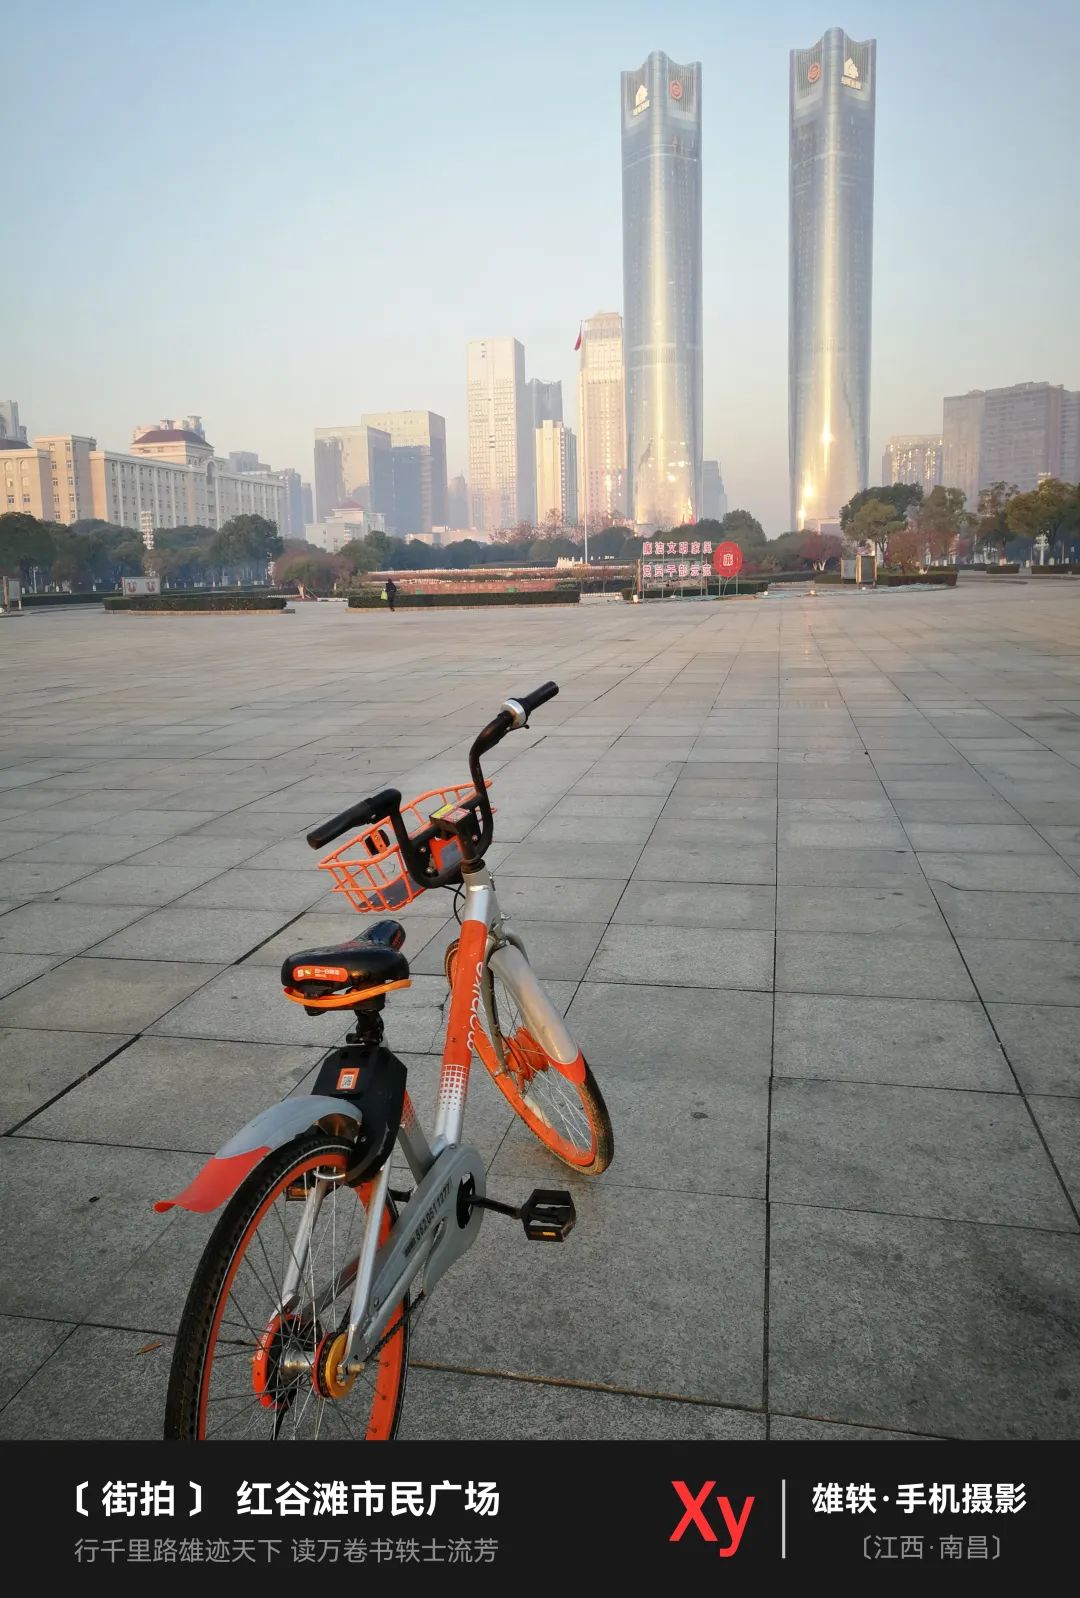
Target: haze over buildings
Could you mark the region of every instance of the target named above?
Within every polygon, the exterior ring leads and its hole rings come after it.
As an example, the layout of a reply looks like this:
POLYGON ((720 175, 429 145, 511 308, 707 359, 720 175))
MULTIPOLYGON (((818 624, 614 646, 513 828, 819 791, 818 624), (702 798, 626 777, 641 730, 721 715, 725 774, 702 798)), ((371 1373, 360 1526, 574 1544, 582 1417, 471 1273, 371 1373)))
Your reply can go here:
POLYGON ((287 487, 273 476, 232 471, 228 458, 216 457, 198 415, 136 426, 128 453, 99 448, 93 436, 66 434, 35 437, 31 446, 15 438, 0 440, 0 511, 20 511, 63 524, 94 518, 141 531, 187 525, 198 525, 218 529, 238 514, 258 514, 274 522, 279 530, 288 525, 287 487))
POLYGON ((364 412, 361 419, 364 424, 388 433, 391 439, 393 492, 391 524, 398 535, 430 533, 432 526, 445 526, 447 519, 446 419, 429 411, 364 412))
POLYGON ((789 395, 790 527, 837 525, 841 506, 868 483, 876 58, 876 41, 855 41, 838 28, 830 28, 814 46, 790 52, 789 395))
POLYGON ((558 526, 575 525, 578 518, 578 465, 576 440, 573 432, 562 423, 546 420, 535 431, 536 511, 538 524, 542 527, 551 520, 558 526))
POLYGON ((943 440, 940 434, 894 435, 887 440, 882 458, 880 482, 881 486, 892 486, 898 484, 917 484, 922 487, 925 496, 942 483, 943 451, 943 440))
POLYGON ((625 400, 631 513, 636 524, 672 526, 698 518, 701 492, 703 381, 702 342, 701 63, 682 65, 656 50, 638 70, 622 72, 621 87, 625 400))
POLYGON ((578 389, 580 507, 590 527, 601 528, 626 516, 628 508, 626 460, 626 422, 622 316, 614 312, 599 312, 582 323, 578 389))
POLYGON ((384 429, 358 424, 334 428, 318 428, 315 433, 314 458, 314 483, 317 512, 320 519, 339 507, 351 505, 391 518, 393 506, 393 473, 390 433, 384 429))
POLYGON ((563 419, 562 380, 547 382, 537 379, 529 379, 526 384, 534 429, 541 427, 546 420, 561 423, 563 419))
POLYGON ((20 424, 18 405, 16 401, 1 401, 0 406, 0 440, 11 440, 17 442, 25 442, 27 434, 26 427, 20 424))
POLYGON ((531 405, 525 381, 525 351, 520 342, 512 338, 471 341, 467 347, 467 378, 468 473, 473 527, 490 532, 524 521, 533 522, 535 515, 535 447, 531 405))
POLYGON ((784 121, 790 49, 834 21, 880 43, 883 74, 876 102, 875 309, 869 481, 875 481, 887 435, 941 431, 941 398, 1045 376, 1080 389, 1080 330, 1073 279, 1080 250, 1080 210, 1061 201, 1075 190, 1071 71, 1080 51, 1080 8, 1043 0, 1028 48, 1014 8, 869 0, 857 13, 741 3, 719 8, 672 0, 662 13, 639 6, 548 9, 542 25, 572 48, 537 50, 537 14, 477 1, 469 28, 452 9, 428 7, 423 28, 394 8, 336 7, 331 49, 306 12, 265 0, 255 38, 260 70, 246 74, 162 9, 119 0, 92 27, 58 32, 51 13, 84 9, 63 1, 20 11, 4 105, 13 129, 34 130, 41 84, 54 84, 65 39, 78 35, 79 67, 49 99, 49 139, 17 138, 19 157, 4 169, 8 214, 19 219, 17 261, 4 329, 3 393, 17 396, 32 433, 127 440, 133 418, 170 410, 169 395, 202 395, 216 440, 309 477, 313 428, 335 418, 354 424, 368 408, 423 407, 446 417, 449 470, 467 470, 462 345, 477 332, 515 332, 528 350, 528 374, 563 383, 565 419, 576 431, 582 480, 591 440, 567 385, 578 380, 572 340, 590 306, 623 310, 614 92, 619 68, 660 44, 681 60, 701 59, 709 93, 703 162, 704 441, 722 460, 732 502, 748 506, 773 534, 790 527, 787 394, 789 130, 784 121), (162 152, 176 148, 175 76, 182 66, 185 112, 194 126, 213 127, 214 182, 162 183, 162 152), (78 252, 58 248, 55 150, 82 148, 92 126, 95 184, 75 182, 62 204, 77 220, 78 252), (235 173, 274 170, 296 209, 295 231, 239 195, 235 173), (213 264, 190 316, 190 265, 163 244, 180 230, 213 239, 213 264), (289 83, 290 117, 266 119, 262 83, 289 83), (407 61, 407 71, 366 74, 363 95, 353 92, 357 61, 407 61), (1007 115, 990 111, 989 85, 1007 85, 1007 115))
POLYGON ((702 519, 721 520, 727 513, 728 506, 719 461, 706 459, 703 463, 702 480, 702 519))
POLYGON ((1066 390, 1064 386, 1033 382, 945 397, 943 405, 944 484, 964 490, 968 509, 976 509, 980 491, 1001 480, 1025 492, 1036 487, 1040 477, 1053 476, 1072 482, 1080 481, 1080 392, 1066 390))

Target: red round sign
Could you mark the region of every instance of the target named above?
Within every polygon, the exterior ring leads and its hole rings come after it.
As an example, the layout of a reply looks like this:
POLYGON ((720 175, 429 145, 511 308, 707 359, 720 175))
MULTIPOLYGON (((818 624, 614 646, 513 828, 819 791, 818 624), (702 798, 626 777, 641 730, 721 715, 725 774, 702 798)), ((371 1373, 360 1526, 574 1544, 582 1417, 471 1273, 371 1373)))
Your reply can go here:
POLYGON ((821 75, 821 67, 819 63, 815 62, 810 65, 808 72, 808 79, 809 83, 813 84, 817 82, 821 75))
POLYGON ((681 81, 673 79, 669 85, 670 97, 677 101, 682 99, 683 89, 681 81))
POLYGON ((714 570, 721 578, 735 577, 743 567, 743 554, 740 547, 733 540, 718 544, 714 549, 712 559, 714 570))

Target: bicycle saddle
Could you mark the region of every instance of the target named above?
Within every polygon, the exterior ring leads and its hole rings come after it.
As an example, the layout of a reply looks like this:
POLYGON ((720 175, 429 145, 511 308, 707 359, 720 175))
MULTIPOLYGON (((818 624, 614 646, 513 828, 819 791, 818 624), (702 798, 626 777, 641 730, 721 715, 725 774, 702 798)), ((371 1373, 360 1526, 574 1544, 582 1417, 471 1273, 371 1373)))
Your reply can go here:
POLYGON ((311 997, 344 990, 361 990, 409 980, 409 964, 401 950, 406 934, 400 923, 389 919, 377 922, 362 936, 339 944, 303 950, 286 958, 281 969, 281 979, 286 988, 311 997))

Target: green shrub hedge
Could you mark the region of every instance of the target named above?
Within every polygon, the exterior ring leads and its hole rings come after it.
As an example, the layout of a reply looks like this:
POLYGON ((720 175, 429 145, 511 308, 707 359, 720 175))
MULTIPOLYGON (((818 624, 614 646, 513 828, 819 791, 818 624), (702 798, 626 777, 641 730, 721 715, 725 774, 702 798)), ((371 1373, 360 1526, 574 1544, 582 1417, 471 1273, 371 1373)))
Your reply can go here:
POLYGON ((1015 575, 1019 573, 1020 569, 1019 563, 1007 563, 1003 565, 986 565, 983 569, 987 575, 1015 575))
MULTIPOLYGON (((451 607, 575 604, 579 602, 579 593, 576 587, 538 590, 508 590, 502 591, 482 590, 472 593, 457 591, 408 593, 399 589, 395 599, 395 609, 416 608, 446 608, 451 607)), ((381 600, 379 590, 350 594, 347 608, 361 610, 388 609, 387 601, 381 600)))
POLYGON ((113 597, 120 597, 118 590, 112 590, 93 593, 25 593, 21 594, 23 607, 89 604, 100 604, 113 597))
POLYGON ((1041 566, 1032 564, 1031 571, 1031 576, 1059 576, 1080 575, 1080 564, 1049 566, 1041 566))
POLYGON ((957 580, 956 570, 933 569, 918 573, 891 572, 887 570, 878 570, 877 581, 878 586, 896 586, 927 585, 955 587, 957 580))
POLYGON ((166 612, 282 612, 287 604, 286 597, 213 591, 200 593, 186 593, 170 592, 164 594, 114 598, 110 597, 104 600, 106 611, 166 612))

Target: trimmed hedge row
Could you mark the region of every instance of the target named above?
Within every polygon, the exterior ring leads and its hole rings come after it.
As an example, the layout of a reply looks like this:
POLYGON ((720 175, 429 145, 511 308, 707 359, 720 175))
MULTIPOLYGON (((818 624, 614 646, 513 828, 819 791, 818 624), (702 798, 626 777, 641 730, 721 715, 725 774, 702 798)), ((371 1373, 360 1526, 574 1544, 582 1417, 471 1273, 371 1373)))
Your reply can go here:
POLYGON ((113 597, 120 597, 118 589, 93 593, 68 593, 64 592, 52 593, 22 594, 22 603, 24 607, 88 604, 100 604, 113 597))
MULTIPOLYGON (((581 596, 576 588, 559 589, 504 591, 480 590, 474 593, 456 591, 440 592, 407 593, 399 590, 395 599, 395 609, 414 608, 439 608, 493 605, 511 606, 515 605, 576 604, 581 596)), ((382 600, 377 591, 350 594, 348 609, 367 610, 388 609, 387 602, 382 600)))
POLYGON ((1080 565, 1076 564, 1068 565, 1046 566, 1032 565, 1031 570, 1031 576, 1061 576, 1080 575, 1080 565))
POLYGON ((1001 565, 988 565, 983 568, 986 575, 1015 575, 1019 573, 1020 569, 1019 563, 1008 563, 1001 565))
POLYGON ((909 573, 879 572, 877 576, 877 586, 887 586, 929 585, 955 587, 957 582, 957 574, 955 570, 931 569, 921 573, 909 573))
POLYGON ((164 594, 114 598, 105 598, 105 610, 112 611, 168 612, 282 612, 287 604, 286 598, 251 594, 228 594, 219 592, 196 594, 171 592, 164 594))

